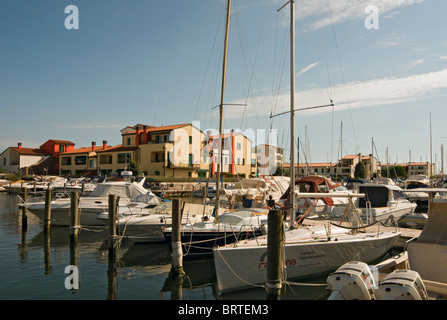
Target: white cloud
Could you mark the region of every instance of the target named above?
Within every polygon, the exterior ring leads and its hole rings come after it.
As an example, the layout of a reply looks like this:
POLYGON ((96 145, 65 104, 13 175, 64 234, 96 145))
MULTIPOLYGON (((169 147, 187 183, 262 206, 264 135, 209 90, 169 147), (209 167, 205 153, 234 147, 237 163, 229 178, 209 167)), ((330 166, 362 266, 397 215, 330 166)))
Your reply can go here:
POLYGON ((296 19, 303 20, 311 18, 308 26, 312 31, 329 25, 358 19, 364 19, 368 16, 365 12, 365 8, 369 5, 373 4, 379 9, 379 16, 383 16, 383 14, 388 13, 393 10, 398 8, 423 2, 424 0, 376 0, 372 2, 364 0, 339 0, 330 2, 326 0, 307 0, 298 2, 297 4, 296 19), (329 16, 329 8, 331 13, 329 16))
POLYGON ((299 76, 305 73, 313 68, 319 64, 319 62, 315 62, 315 63, 310 64, 299 71, 296 76, 298 77, 299 76))
MULTIPOLYGON (((447 69, 423 74, 417 74, 404 77, 390 77, 361 82, 350 82, 345 85, 341 84, 337 85, 331 89, 332 96, 335 106, 335 111, 341 111, 349 108, 353 109, 396 104, 404 102, 420 100, 441 93, 447 93, 447 69)), ((290 94, 282 94, 275 98, 268 96, 259 96, 250 101, 246 111, 246 116, 252 116, 269 115, 272 110, 271 105, 271 101, 277 101, 277 106, 274 111, 275 114, 290 110, 290 94), (260 113, 264 110, 264 115, 260 113), (256 113, 253 111, 256 107, 256 113)), ((328 104, 329 102, 328 88, 318 88, 297 92, 295 96, 296 109, 328 104)), ((226 118, 237 118, 241 117, 241 111, 236 107, 228 106, 226 114, 226 118)), ((300 112, 300 115, 313 114, 332 111, 331 107, 309 110, 300 112)), ((238 100, 231 103, 241 103, 238 100)))
POLYGON ((417 66, 423 63, 424 63, 424 59, 422 58, 420 59, 415 60, 410 63, 409 63, 408 67, 412 68, 413 67, 417 66))

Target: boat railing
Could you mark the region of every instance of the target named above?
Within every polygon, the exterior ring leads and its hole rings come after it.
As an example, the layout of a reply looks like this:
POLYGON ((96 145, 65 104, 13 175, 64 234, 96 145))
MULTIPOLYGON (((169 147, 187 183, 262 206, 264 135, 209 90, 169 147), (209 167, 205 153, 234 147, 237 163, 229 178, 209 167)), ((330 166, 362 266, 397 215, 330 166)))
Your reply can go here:
MULTIPOLYGON (((256 230, 253 224, 242 224, 239 229, 238 232, 235 228, 234 230, 230 223, 230 227, 231 231, 232 232, 235 239, 234 245, 235 247, 240 240, 241 242, 240 236, 244 230, 249 229, 253 235, 253 237, 252 238, 257 242, 258 246, 259 244, 256 234, 256 230)), ((225 230, 225 240, 226 238, 226 228, 225 230)), ((247 232, 247 237, 243 240, 247 239, 248 235, 248 233, 247 232)))
POLYGON ((366 216, 366 223, 369 224, 373 222, 372 208, 371 201, 369 200, 365 202, 366 216))

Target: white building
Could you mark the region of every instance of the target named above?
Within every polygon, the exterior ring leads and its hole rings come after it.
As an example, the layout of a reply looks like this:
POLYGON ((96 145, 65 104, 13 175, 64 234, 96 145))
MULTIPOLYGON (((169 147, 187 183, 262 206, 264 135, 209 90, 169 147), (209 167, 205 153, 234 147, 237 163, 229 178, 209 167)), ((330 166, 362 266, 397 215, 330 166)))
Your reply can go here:
POLYGON ((0 168, 8 173, 12 173, 19 172, 22 174, 28 174, 27 168, 38 163, 49 156, 42 150, 37 148, 24 148, 21 143, 18 143, 17 147, 10 147, 8 148, 0 154, 0 168))

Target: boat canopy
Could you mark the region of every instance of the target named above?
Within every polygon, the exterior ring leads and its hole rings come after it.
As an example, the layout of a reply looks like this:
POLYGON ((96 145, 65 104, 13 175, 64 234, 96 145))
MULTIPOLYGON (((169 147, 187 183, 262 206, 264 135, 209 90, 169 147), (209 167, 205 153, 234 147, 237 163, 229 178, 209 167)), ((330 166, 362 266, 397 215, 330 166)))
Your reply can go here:
POLYGON ((252 208, 254 209, 244 210, 239 210, 235 212, 229 211, 228 211, 223 214, 219 216, 219 223, 229 224, 234 225, 240 225, 247 224, 248 220, 252 218, 255 219, 255 216, 265 215, 267 217, 269 210, 257 208, 252 208))
MULTIPOLYGON (((305 177, 300 179, 295 182, 295 185, 299 187, 299 192, 308 193, 325 193, 336 188, 341 186, 341 185, 321 176, 311 176, 305 177)), ((334 205, 333 199, 329 198, 322 198, 327 205, 332 206, 334 205)), ((282 196, 281 195, 281 199, 288 199, 290 191, 290 186, 282 196)))
POLYGON ((105 183, 98 184, 96 188, 90 193, 90 197, 107 197, 111 194, 118 196, 121 198, 130 198, 132 199, 139 195, 148 193, 148 190, 143 187, 139 184, 135 183, 123 182, 103 182, 105 183))

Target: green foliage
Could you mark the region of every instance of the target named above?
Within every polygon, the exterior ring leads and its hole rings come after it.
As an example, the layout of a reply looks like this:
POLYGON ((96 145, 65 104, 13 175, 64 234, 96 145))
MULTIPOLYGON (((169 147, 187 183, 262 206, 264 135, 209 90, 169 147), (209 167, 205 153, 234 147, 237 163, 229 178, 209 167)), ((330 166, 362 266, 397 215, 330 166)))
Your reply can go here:
POLYGON ((364 162, 360 162, 355 166, 354 176, 359 179, 362 179, 366 178, 366 174, 365 167, 363 163, 364 162))
POLYGON ((132 171, 132 172, 134 176, 138 176, 142 174, 142 169, 141 171, 140 165, 139 163, 132 159, 131 158, 129 165, 129 170, 132 171))
POLYGON ((405 178, 406 176, 406 172, 404 167, 402 166, 391 166, 387 167, 382 167, 381 172, 382 177, 387 177, 395 179, 396 178, 405 178))

